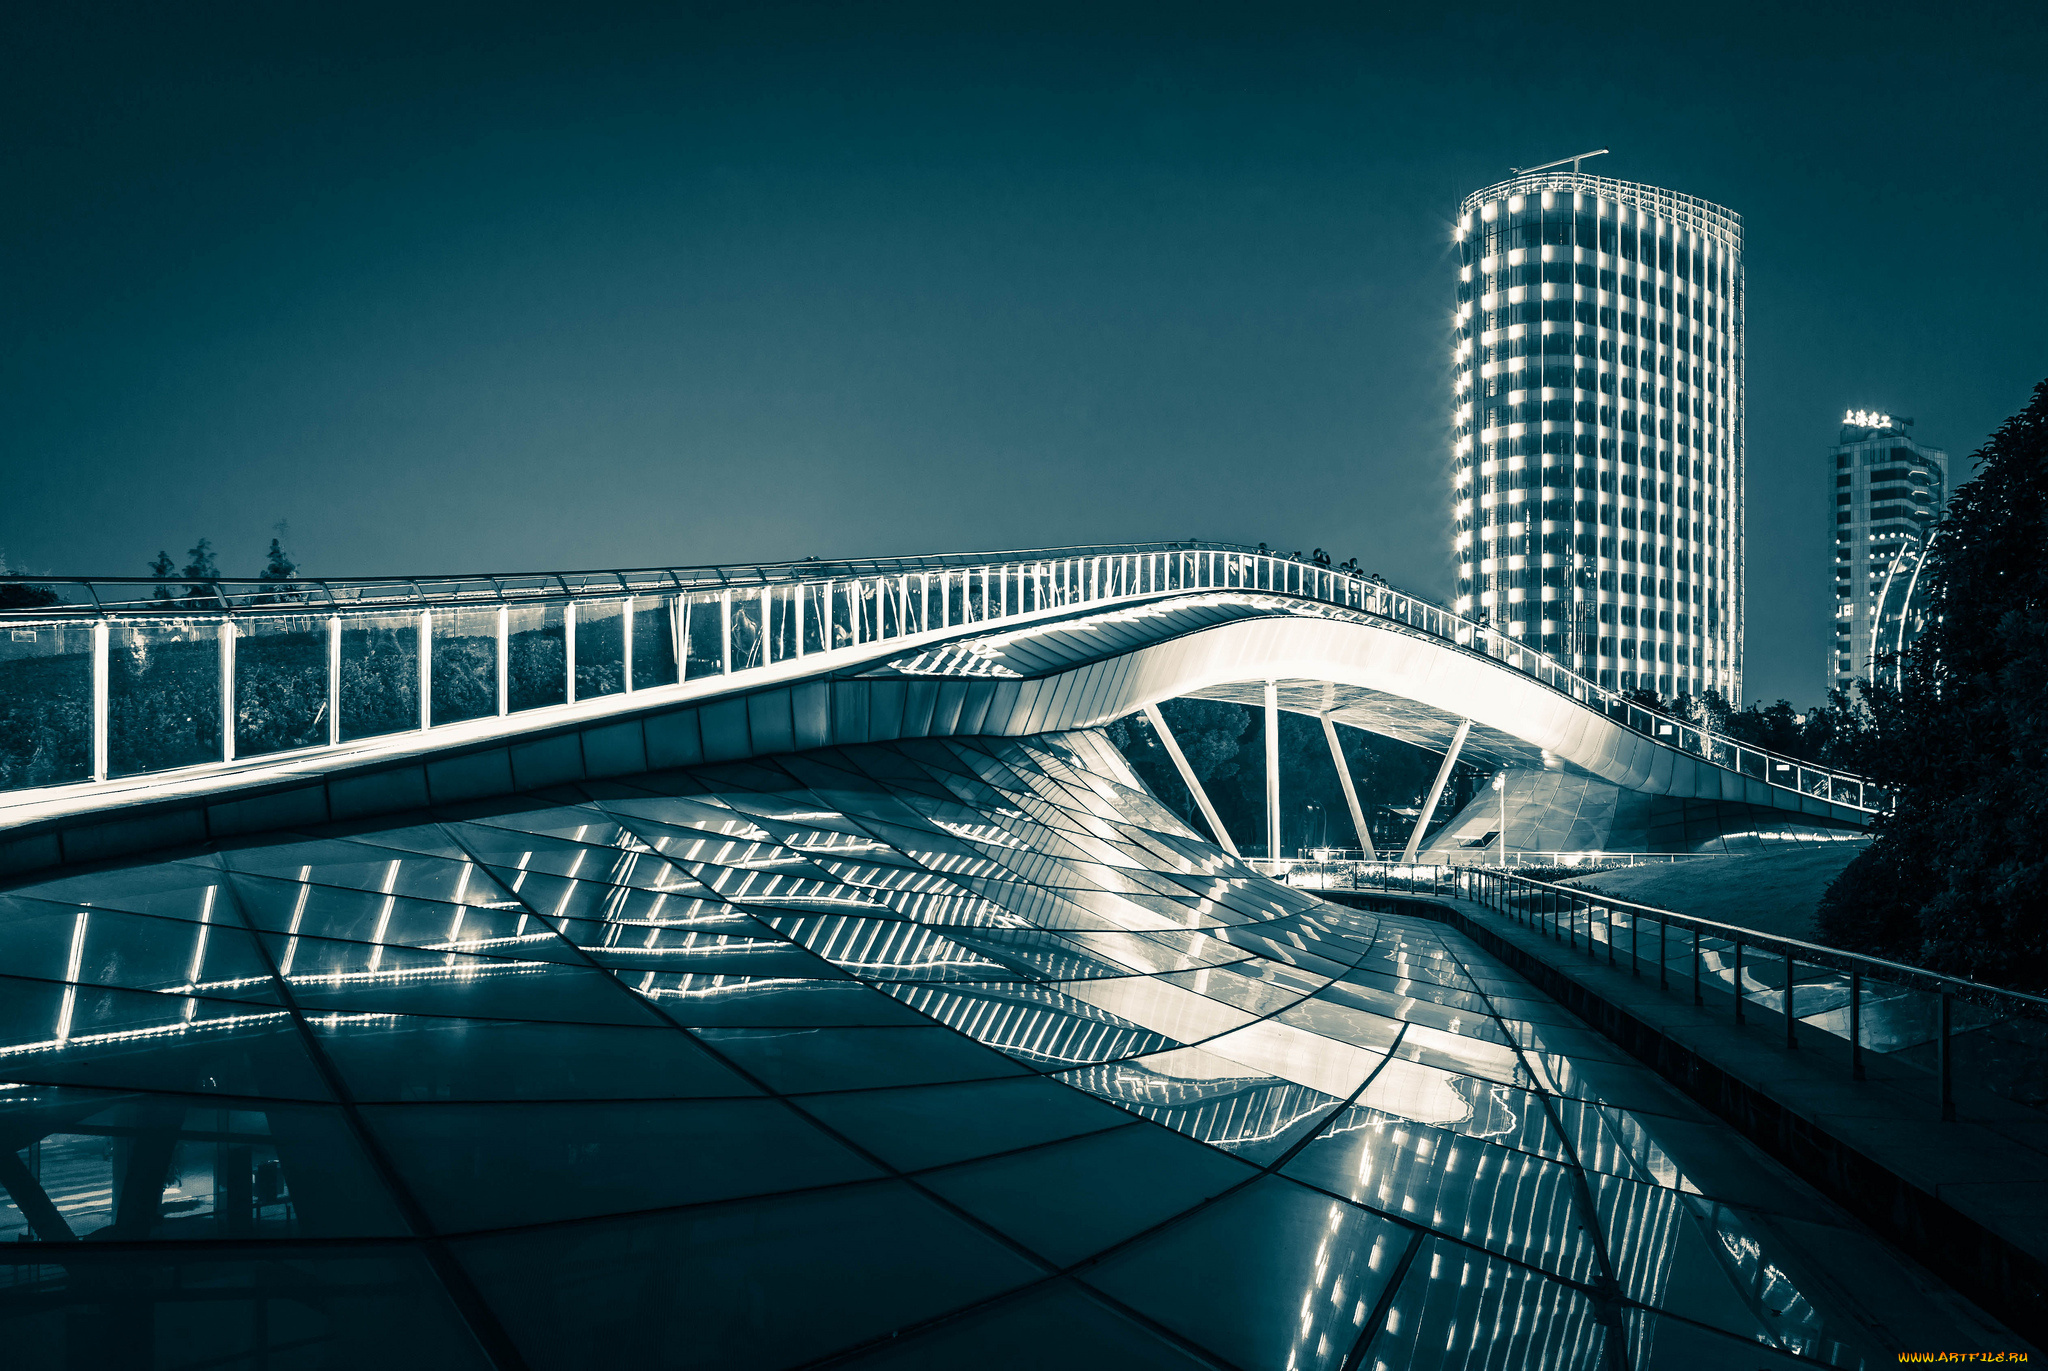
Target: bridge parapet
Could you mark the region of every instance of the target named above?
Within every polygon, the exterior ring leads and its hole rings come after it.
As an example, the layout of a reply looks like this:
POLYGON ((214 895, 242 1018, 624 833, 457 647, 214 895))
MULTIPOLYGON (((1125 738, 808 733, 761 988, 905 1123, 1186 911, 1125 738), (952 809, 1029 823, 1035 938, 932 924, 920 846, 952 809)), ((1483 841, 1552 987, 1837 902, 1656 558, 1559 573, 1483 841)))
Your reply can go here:
POLYGON ((1869 814, 1883 809, 1889 796, 1862 778, 1765 751, 1645 708, 1499 631, 1375 580, 1237 545, 1191 541, 845 561, 422 578, 166 581, 137 578, 0 578, 13 609, 0 610, 0 785, 8 808, 132 789, 138 777, 190 779, 260 763, 317 764, 375 754, 379 744, 441 734, 451 745, 857 665, 878 655, 986 632, 988 625, 1051 620, 1114 605, 1233 590, 1342 609, 1499 663, 1658 743, 1771 786, 1869 814))

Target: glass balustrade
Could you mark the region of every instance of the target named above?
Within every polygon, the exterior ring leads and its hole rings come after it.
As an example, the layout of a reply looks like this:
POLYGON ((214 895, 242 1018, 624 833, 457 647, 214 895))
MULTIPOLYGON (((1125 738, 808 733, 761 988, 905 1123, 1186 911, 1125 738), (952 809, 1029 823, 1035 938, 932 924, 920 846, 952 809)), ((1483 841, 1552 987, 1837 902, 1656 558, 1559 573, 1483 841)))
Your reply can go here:
POLYGON ((676 620, 676 596, 636 596, 632 602, 632 681, 635 691, 675 684, 679 679, 678 634, 676 620))
POLYGON ((331 678, 330 620, 324 616, 291 614, 250 617, 237 621, 234 649, 235 752, 238 757, 252 757, 327 744, 330 740, 331 678))
POLYGON ((566 636, 566 607, 563 603, 511 605, 507 613, 508 709, 515 713, 567 702, 568 654, 566 636))
POLYGON ((345 617, 342 621, 339 682, 341 741, 348 741, 418 729, 422 722, 420 708, 420 658, 421 614, 417 611, 406 613, 363 614, 345 617))
POLYGON ((432 724, 441 725, 495 715, 498 711, 498 662, 499 614, 495 608, 457 608, 429 610, 432 648, 429 674, 432 724))
POLYGON ((575 648, 573 660, 576 700, 585 700, 621 693, 626 689, 625 660, 625 610, 628 602, 623 600, 579 601, 575 607, 575 648))
POLYGON ((1340 874, 1332 865, 1316 872, 1320 889, 1424 890, 1474 901, 1559 944, 1561 953, 1657 980, 1658 988, 1743 1023, 1769 1024, 1794 1048, 1810 1033, 1830 1036, 1846 1047, 1847 1071, 1853 1080, 1864 1080, 1866 1060, 1878 1058, 1925 1079, 1929 1118, 1950 1119, 1984 1107, 1984 1095, 2048 1110, 2042 1083, 2048 1063, 2048 1000, 1878 959, 1484 868, 1424 868, 1357 862, 1340 874))
POLYGON ((169 607, 155 582, 60 582, 44 590, 69 618, 45 623, 0 613, 0 790, 25 790, 288 751, 584 701, 765 667, 805 656, 1135 597, 1206 591, 1278 594, 1353 610, 1487 657, 1604 712, 1615 723, 1758 781, 1868 811, 1889 798, 1858 778, 1780 758, 1643 710, 1514 639, 1372 581, 1286 558, 1228 547, 1091 550, 1028 560, 974 556, 819 565, 362 582, 216 583, 190 587, 169 607), (106 664, 95 703, 94 621, 106 624, 106 664))
POLYGON ((84 623, 18 622, 0 626, 0 790, 16 790, 68 784, 89 780, 93 771, 94 665, 94 627, 84 623))

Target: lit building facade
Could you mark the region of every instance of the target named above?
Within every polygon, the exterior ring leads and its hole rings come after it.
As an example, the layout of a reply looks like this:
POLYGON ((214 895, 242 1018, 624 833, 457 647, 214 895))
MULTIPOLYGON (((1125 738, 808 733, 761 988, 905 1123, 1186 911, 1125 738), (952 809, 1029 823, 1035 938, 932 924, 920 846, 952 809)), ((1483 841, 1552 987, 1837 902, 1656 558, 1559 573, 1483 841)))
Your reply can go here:
POLYGON ((1932 526, 1946 508, 1949 491, 1948 453, 1917 443, 1907 434, 1914 420, 1871 411, 1853 410, 1845 413, 1836 445, 1829 449, 1828 469, 1833 478, 1832 533, 1834 556, 1835 615, 1826 666, 1828 686, 1846 690, 1854 680, 1870 678, 1881 654, 1897 651, 1915 631, 1919 558, 1932 526))
POLYGON ((1518 176, 1465 197, 1455 232, 1460 249, 1453 345, 1453 541, 1458 611, 1482 618, 1608 687, 1693 695, 1709 688, 1740 700, 1743 661, 1744 283, 1740 216, 1696 197, 1562 169, 1518 176))

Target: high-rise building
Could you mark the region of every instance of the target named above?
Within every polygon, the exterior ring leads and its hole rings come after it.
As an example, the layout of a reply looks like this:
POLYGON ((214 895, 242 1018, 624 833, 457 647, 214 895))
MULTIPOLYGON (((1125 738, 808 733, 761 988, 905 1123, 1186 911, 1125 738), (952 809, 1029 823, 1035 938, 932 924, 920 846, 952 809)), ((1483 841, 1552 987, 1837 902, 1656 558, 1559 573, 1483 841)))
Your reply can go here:
POLYGON ((1662 189, 1559 169, 1518 176, 1465 197, 1455 231, 1460 249, 1454 348, 1453 461, 1456 606, 1614 689, 1648 688, 1667 695, 1713 689, 1739 701, 1743 665, 1744 283, 1740 216, 1706 201, 1662 189))
POLYGON ((1833 479, 1832 533, 1834 553, 1835 618, 1827 662, 1827 685, 1845 690, 1855 679, 1870 677, 1884 654, 1898 651, 1914 629, 1919 560, 1932 526, 1946 508, 1949 492, 1948 453, 1916 442, 1907 433, 1915 421, 1873 411, 1853 410, 1844 414, 1836 445, 1829 449, 1828 469, 1833 479))

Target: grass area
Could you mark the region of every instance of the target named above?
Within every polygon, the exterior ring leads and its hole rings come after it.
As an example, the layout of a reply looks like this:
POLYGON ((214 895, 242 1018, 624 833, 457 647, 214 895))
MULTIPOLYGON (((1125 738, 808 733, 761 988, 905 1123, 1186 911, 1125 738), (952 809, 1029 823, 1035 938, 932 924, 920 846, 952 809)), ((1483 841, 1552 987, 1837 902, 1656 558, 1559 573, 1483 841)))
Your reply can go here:
POLYGON ((1788 845, 1752 855, 1701 858, 1598 872, 1570 879, 1564 884, 1593 889, 1610 896, 1777 935, 1812 940, 1814 915, 1823 892, 1841 870, 1867 846, 1867 839, 1815 845, 1788 845))

